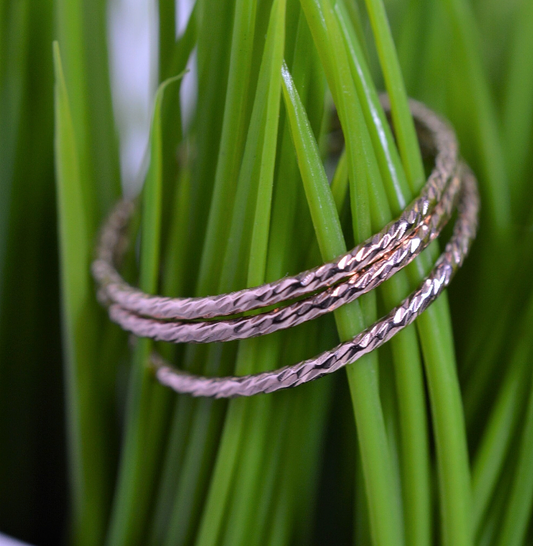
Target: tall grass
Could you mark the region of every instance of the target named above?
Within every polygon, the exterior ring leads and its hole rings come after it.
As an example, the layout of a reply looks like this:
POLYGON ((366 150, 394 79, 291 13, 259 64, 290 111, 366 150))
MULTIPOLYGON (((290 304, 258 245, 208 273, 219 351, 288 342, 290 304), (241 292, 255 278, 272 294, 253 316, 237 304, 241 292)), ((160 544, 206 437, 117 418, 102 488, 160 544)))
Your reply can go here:
MULTIPOLYGON (((225 402, 179 396, 155 383, 146 363, 154 342, 128 339, 97 304, 89 269, 99 225, 121 192, 117 135, 112 107, 107 43, 108 1, 61 0, 0 2, 0 530, 35 543, 121 546, 338 544, 413 545, 521 545, 533 541, 533 393, 530 366, 533 348, 532 238, 533 202, 528 183, 533 161, 533 66, 530 61, 533 11, 529 0, 511 2, 338 0, 197 0, 184 32, 176 39, 175 0, 159 0, 159 89, 154 99, 146 175, 125 268, 129 279, 146 291, 174 296, 213 294, 261 284, 332 259, 372 234, 400 213, 419 191, 430 168, 421 157, 406 97, 419 98, 450 119, 457 130, 462 153, 478 175, 483 205, 480 233, 472 254, 450 289, 411 326, 387 344, 336 375, 290 391, 225 402), (179 100, 185 69, 194 52, 199 91, 186 128, 179 100), (389 127, 377 95, 381 89, 389 92, 393 128, 389 127), (333 104, 343 133, 342 149, 336 149, 333 104)), ((156 345, 178 367, 209 375, 243 374, 272 369, 307 358, 354 335, 393 307, 416 286, 439 254, 436 242, 411 265, 374 292, 324 318, 258 339, 203 346, 156 345)))

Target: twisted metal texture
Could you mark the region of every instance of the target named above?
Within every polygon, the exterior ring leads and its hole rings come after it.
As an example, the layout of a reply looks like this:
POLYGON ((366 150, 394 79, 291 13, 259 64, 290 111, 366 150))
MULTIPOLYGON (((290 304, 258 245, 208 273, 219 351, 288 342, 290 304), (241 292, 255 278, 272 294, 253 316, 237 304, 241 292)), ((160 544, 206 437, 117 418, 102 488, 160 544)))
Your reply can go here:
POLYGON ((123 201, 119 203, 104 226, 97 249, 97 255, 92 267, 93 275, 99 287, 99 299, 105 304, 112 305, 113 318, 129 323, 121 308, 129 313, 162 320, 184 320, 207 319, 237 314, 277 304, 329 288, 390 254, 397 247, 423 227, 453 180, 458 161, 457 144, 453 130, 441 119, 419 102, 411 101, 410 106, 416 123, 421 145, 435 155, 435 166, 419 197, 406 208, 398 219, 392 222, 371 238, 334 261, 296 275, 257 287, 242 290, 227 294, 204 297, 171 298, 146 294, 126 283, 115 267, 116 260, 121 256, 124 245, 124 232, 134 208, 133 202, 123 201))
POLYGON ((345 282, 335 285, 316 295, 270 312, 228 320, 192 322, 166 322, 141 317, 115 304, 111 305, 109 309, 110 318, 124 329, 137 336, 151 338, 155 340, 176 343, 198 343, 221 342, 256 337, 292 327, 321 316, 355 300, 360 296, 372 290, 407 265, 439 235, 443 226, 447 223, 455 206, 461 183, 461 179, 456 175, 432 213, 425 217, 423 224, 412 234, 381 259, 354 273, 345 282))
POLYGON ((437 298, 448 285, 467 255, 476 234, 479 208, 479 200, 475 178, 467 167, 463 167, 461 173, 463 184, 458 208, 459 212, 452 237, 430 274, 412 294, 386 316, 347 342, 343 343, 313 359, 305 361, 273 371, 244 376, 212 378, 194 375, 175 369, 156 354, 152 355, 151 363, 154 368, 157 379, 163 384, 180 393, 188 393, 194 396, 203 396, 219 398, 250 396, 261 393, 267 393, 300 385, 336 371, 382 345, 411 323, 437 298))

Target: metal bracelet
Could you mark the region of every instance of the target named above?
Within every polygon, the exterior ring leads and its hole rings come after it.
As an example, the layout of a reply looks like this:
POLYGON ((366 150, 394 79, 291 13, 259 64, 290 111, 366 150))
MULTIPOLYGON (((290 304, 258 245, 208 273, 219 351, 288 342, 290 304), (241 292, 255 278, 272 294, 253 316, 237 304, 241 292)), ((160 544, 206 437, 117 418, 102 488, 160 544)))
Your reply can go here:
POLYGON ((207 377, 194 375, 174 368, 155 353, 151 357, 151 364, 160 383, 169 387, 179 393, 186 393, 196 396, 224 398, 270 393, 278 390, 297 386, 332 373, 349 364, 382 345, 415 320, 447 287, 468 253, 477 231, 479 204, 476 181, 469 169, 465 166, 461 171, 462 185, 460 201, 458 207, 459 212, 452 237, 429 275, 416 290, 386 316, 356 336, 352 340, 345 342, 313 359, 305 361, 273 371, 237 377, 207 377))
POLYGON ((123 201, 118 204, 104 225, 97 248, 97 255, 91 270, 99 288, 99 298, 105 303, 112 306, 112 312, 117 319, 120 312, 115 305, 130 313, 158 320, 186 320, 207 319, 237 314, 278 304, 329 288, 387 256, 424 226, 427 219, 446 193, 448 186, 452 183, 458 162, 457 142, 453 131, 448 124, 420 103, 411 100, 410 105, 417 127, 421 144, 435 154, 435 165, 421 193, 402 213, 398 219, 392 222, 371 238, 357 246, 351 251, 333 261, 291 277, 286 277, 274 282, 221 295, 202 297, 172 298, 147 294, 131 286, 120 276, 115 265, 125 245, 124 233, 134 208, 132 201, 123 201))
POLYGON ((224 342, 260 336, 293 327, 331 312, 343 305, 350 303, 387 280, 410 263, 438 236, 450 217, 455 206, 462 181, 457 175, 446 190, 441 200, 430 215, 425 218, 424 222, 413 234, 406 238, 390 252, 377 261, 354 273, 344 281, 328 288, 324 291, 289 305, 256 315, 226 320, 188 322, 176 321, 168 322, 139 316, 115 304, 109 305, 109 317, 125 330, 139 337, 145 337, 160 341, 175 343, 199 343, 224 342))

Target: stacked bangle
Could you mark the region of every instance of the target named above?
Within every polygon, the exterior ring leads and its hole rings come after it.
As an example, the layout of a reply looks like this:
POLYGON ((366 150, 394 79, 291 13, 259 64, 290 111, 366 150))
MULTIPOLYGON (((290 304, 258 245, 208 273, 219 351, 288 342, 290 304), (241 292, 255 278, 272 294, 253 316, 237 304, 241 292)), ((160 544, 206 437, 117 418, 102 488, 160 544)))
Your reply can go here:
POLYGON ((459 212, 453 235, 431 273, 417 290, 388 315, 351 340, 310 360, 274 371, 249 376, 216 378, 196 376, 177 370, 154 353, 151 363, 159 381, 177 391, 199 396, 225 397, 248 396, 296 386, 335 371, 381 345, 414 320, 446 287, 464 259, 475 236, 479 204, 475 180, 468 168, 459 162, 455 135, 446 123, 421 104, 412 101, 411 106, 421 146, 435 157, 435 165, 420 195, 392 222, 371 238, 336 260, 300 274, 260 286, 222 295, 199 298, 171 298, 146 294, 126 283, 117 271, 116 264, 126 248, 125 232, 134 207, 132 202, 122 201, 115 208, 103 228, 92 270, 99 289, 100 300, 108 306, 110 318, 126 330, 137 336, 175 343, 203 343, 241 339, 263 335, 294 326, 328 313, 375 288, 409 263, 438 236, 457 206, 459 212), (226 318, 247 311, 262 309, 282 303, 287 305, 251 316, 226 318))

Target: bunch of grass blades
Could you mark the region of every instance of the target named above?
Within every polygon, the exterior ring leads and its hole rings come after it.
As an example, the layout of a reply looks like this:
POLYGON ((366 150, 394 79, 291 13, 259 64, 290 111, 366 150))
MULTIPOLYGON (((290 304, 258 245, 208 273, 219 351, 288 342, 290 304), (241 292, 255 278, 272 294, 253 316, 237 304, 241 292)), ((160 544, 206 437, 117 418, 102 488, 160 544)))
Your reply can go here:
POLYGON ((154 97, 146 173, 121 270, 128 281, 149 293, 173 296, 205 296, 260 285, 334 259, 394 220, 420 191, 433 164, 422 158, 407 96, 418 99, 448 118, 457 132, 461 152, 478 176, 482 203, 480 231, 471 256, 449 290, 390 342, 338 373, 297 388, 247 399, 217 400, 179 395, 157 383, 147 363, 154 347, 178 368, 210 376, 256 373, 299 362, 354 336, 404 299, 428 273, 439 254, 438 241, 378 289, 322 318, 265 337, 207 345, 174 345, 127 337, 99 306, 90 271, 99 226, 121 193, 119 147, 110 88, 107 31, 111 0, 0 0, 0 531, 40 545, 111 546, 268 546, 301 545, 448 546, 533 544, 533 306, 533 194, 528 182, 533 168, 533 1, 525 0, 197 0, 183 32, 176 34, 176 0, 158 0, 158 90, 154 97), (192 58, 199 85, 191 111, 181 112, 180 90, 192 58), (390 125, 380 102, 380 91, 387 91, 391 105, 390 125))

